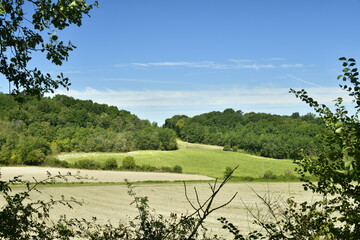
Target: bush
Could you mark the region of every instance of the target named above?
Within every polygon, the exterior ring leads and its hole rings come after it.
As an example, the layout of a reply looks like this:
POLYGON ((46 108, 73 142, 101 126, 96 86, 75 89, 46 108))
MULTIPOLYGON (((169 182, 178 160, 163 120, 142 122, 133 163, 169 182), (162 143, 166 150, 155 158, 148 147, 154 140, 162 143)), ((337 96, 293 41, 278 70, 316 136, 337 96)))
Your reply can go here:
POLYGON ((60 160, 53 156, 46 156, 45 160, 44 161, 43 165, 48 166, 58 166, 60 161, 60 160))
POLYGON ((284 179, 287 180, 292 180, 299 179, 294 173, 294 172, 288 169, 284 171, 284 179))
POLYGON ((106 160, 103 167, 104 170, 116 170, 118 168, 118 164, 116 160, 114 158, 110 158, 106 160))
POLYGON ((178 165, 175 165, 173 169, 173 172, 176 173, 182 173, 182 167, 178 165))
POLYGON ((153 166, 149 165, 142 165, 140 168, 141 171, 146 171, 153 172, 157 170, 157 168, 153 166))
POLYGON ((29 153, 23 162, 24 164, 29 165, 37 165, 35 166, 41 165, 43 164, 45 159, 45 155, 41 150, 37 149, 38 150, 33 150, 29 152, 29 153))
POLYGON ((100 164, 91 159, 81 159, 83 160, 78 160, 80 161, 75 162, 74 166, 78 168, 85 169, 100 169, 100 164))
POLYGON ((134 157, 130 156, 127 156, 123 159, 122 164, 122 168, 128 170, 132 170, 136 168, 135 160, 134 157))
POLYGON ((159 170, 157 171, 162 172, 173 172, 173 168, 169 167, 165 167, 163 166, 157 169, 159 170))
POLYGON ((223 151, 231 151, 232 150, 230 146, 231 145, 225 145, 223 149, 223 151))
POLYGON ((237 146, 233 146, 232 150, 233 152, 237 152, 238 151, 238 147, 237 146))
POLYGON ((238 178, 241 179, 243 181, 250 181, 248 182, 253 181, 256 179, 254 177, 248 176, 243 176, 238 178))
POLYGON ((45 160, 43 165, 47 166, 58 167, 68 168, 69 167, 69 163, 67 161, 63 160, 62 161, 57 158, 53 156, 46 156, 45 160))
POLYGON ((265 179, 276 179, 277 177, 271 170, 267 170, 267 172, 266 170, 262 178, 265 179))

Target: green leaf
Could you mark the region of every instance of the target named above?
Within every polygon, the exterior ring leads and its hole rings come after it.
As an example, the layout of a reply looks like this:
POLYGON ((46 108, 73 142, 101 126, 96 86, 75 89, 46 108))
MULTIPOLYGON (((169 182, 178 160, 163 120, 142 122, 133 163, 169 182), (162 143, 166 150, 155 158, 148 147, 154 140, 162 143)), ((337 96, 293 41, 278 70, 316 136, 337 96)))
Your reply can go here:
POLYGON ((352 165, 353 160, 348 160, 350 161, 346 161, 344 164, 345 168, 350 169, 348 170, 353 170, 353 163, 352 165))
POLYGON ((340 57, 339 60, 342 61, 346 61, 346 58, 344 57, 340 57))
POLYGON ((341 133, 343 128, 341 126, 340 128, 338 128, 334 131, 339 134, 341 133))

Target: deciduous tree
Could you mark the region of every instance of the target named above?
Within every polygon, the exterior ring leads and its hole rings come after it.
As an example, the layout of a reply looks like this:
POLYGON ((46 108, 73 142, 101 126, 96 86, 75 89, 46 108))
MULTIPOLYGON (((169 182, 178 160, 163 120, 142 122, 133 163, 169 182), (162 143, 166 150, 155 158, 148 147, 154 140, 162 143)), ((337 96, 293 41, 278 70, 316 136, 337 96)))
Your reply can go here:
POLYGON ((35 53, 43 53, 47 59, 56 65, 60 65, 69 58, 69 53, 76 47, 70 42, 66 43, 58 37, 57 32, 62 30, 72 25, 81 26, 84 15, 89 15, 91 9, 97 5, 97 1, 89 4, 84 0, 0 0, 0 73, 4 75, 9 84, 13 84, 13 89, 8 88, 10 92, 17 94, 21 92, 34 95, 41 95, 47 92, 52 92, 60 86, 68 88, 70 84, 68 78, 64 77, 61 72, 55 80, 49 73, 44 73, 38 67, 32 68, 29 65, 35 53))

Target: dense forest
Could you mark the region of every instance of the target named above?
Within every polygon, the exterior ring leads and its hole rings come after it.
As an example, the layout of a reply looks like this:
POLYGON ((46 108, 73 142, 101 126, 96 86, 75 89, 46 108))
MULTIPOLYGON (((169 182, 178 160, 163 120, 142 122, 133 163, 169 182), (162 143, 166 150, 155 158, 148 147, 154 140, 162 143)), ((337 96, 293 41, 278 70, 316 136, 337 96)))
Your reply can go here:
POLYGON ((165 120, 164 127, 175 130, 177 134, 182 140, 194 143, 202 143, 223 146, 235 149, 239 148, 253 154, 280 159, 290 158, 291 159, 296 159, 300 158, 301 152, 308 155, 315 155, 319 149, 320 143, 316 136, 323 131, 324 125, 321 119, 310 113, 303 116, 296 112, 289 116, 284 116, 262 113, 245 113, 231 109, 227 109, 222 112, 216 111, 203 114, 192 117, 188 117, 184 115, 176 115, 171 118, 165 120))
POLYGON ((57 95, 53 98, 45 97, 41 98, 33 97, 26 97, 25 101, 15 100, 13 96, 0 93, 0 165, 15 164, 40 165, 46 160, 47 156, 58 153, 75 151, 84 152, 125 152, 135 150, 145 150, 149 149, 172 150, 177 150, 176 135, 173 130, 160 128, 146 120, 141 120, 136 116, 125 110, 120 110, 116 107, 95 103, 89 100, 79 100, 63 95, 57 95))

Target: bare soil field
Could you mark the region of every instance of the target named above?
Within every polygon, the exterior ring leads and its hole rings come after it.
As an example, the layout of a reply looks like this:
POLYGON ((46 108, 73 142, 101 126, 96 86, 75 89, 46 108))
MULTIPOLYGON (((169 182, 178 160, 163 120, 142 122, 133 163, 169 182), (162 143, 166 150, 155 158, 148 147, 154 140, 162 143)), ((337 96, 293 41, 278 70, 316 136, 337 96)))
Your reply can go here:
MULTIPOLYGON (((55 206, 50 215, 55 219, 64 214, 69 218, 84 218, 90 220, 94 215, 101 224, 110 221, 114 224, 134 218, 137 213, 135 207, 130 205, 133 199, 127 193, 127 185, 101 185, 89 186, 76 184, 74 185, 46 186, 40 188, 42 194, 35 193, 30 197, 34 200, 41 198, 46 199, 52 196, 56 199, 60 199, 62 195, 68 198, 72 197, 83 202, 82 206, 74 205, 74 209, 69 209, 64 206, 55 206)), ((303 191, 302 183, 258 183, 252 182, 248 183, 227 183, 213 203, 214 208, 226 202, 237 192, 236 198, 227 206, 213 213, 206 221, 205 226, 211 229, 216 233, 227 236, 227 232, 221 229, 221 224, 217 219, 221 217, 225 217, 245 232, 258 227, 252 224, 253 219, 248 209, 257 214, 263 215, 267 213, 257 194, 279 201, 292 197, 297 201, 311 201, 318 197, 310 192, 303 191)), ((150 208, 155 209, 157 213, 168 217, 170 213, 187 214, 194 212, 185 197, 183 183, 171 183, 151 184, 135 184, 135 192, 140 196, 148 196, 150 208)), ((182 180, 186 181, 195 180, 212 180, 205 176, 185 174, 161 173, 129 172, 103 171, 80 170, 80 174, 96 178, 95 182, 122 182, 125 178, 133 182, 140 181, 169 181, 182 180)), ((1 167, 1 180, 11 179, 13 176, 22 175, 24 179, 30 180, 34 177, 39 180, 45 178, 48 171, 52 174, 71 172, 75 174, 79 171, 75 169, 47 168, 43 167, 1 167)), ((205 201, 210 195, 209 183, 200 183, 188 182, 187 187, 191 202, 196 203, 195 187, 199 193, 200 201, 205 201)), ((22 187, 16 187, 13 192, 21 191, 22 187)), ((0 205, 3 200, 0 198, 0 205)))
MULTIPOLYGON (((254 213, 267 214, 260 200, 256 195, 256 193, 262 196, 269 196, 275 199, 286 199, 293 196, 296 201, 312 201, 315 196, 310 192, 304 192, 300 183, 228 183, 220 193, 214 204, 214 208, 226 202, 238 191, 238 194, 232 203, 225 207, 213 213, 206 221, 205 226, 212 229, 215 233, 228 236, 227 232, 221 229, 221 223, 216 219, 220 217, 225 217, 236 225, 245 232, 258 227, 252 224, 253 220, 247 208, 253 209, 254 213)), ((63 206, 58 206, 53 209, 52 216, 57 217, 65 213, 69 217, 84 218, 90 220, 92 216, 96 216, 99 222, 106 223, 109 219, 114 225, 120 221, 126 221, 135 217, 137 213, 136 207, 129 205, 133 199, 127 194, 127 187, 124 185, 86 186, 74 186, 66 187, 41 187, 42 195, 34 195, 32 199, 45 198, 50 195, 59 198, 63 195, 85 201, 83 206, 75 206, 74 209, 67 209, 63 206)), ((156 210, 156 213, 168 216, 172 212, 180 214, 192 213, 193 211, 190 206, 185 197, 183 184, 179 183, 174 183, 170 184, 143 184, 135 185, 135 192, 140 196, 148 196, 150 207, 156 210)), ((208 184, 204 183, 188 183, 188 192, 192 201, 196 202, 194 187, 198 192, 202 202, 209 196, 210 192, 208 184)))
POLYGON ((62 153, 58 154, 57 157, 59 160, 78 159, 85 158, 83 157, 88 157, 92 158, 101 156, 102 157, 107 157, 109 158, 121 156, 134 155, 141 154, 154 155, 163 153, 167 153, 167 151, 155 150, 139 150, 141 151, 136 151, 120 153, 115 153, 111 152, 107 153, 102 152, 98 152, 78 153, 79 152, 62 153))
POLYGON ((223 147, 221 146, 212 145, 200 144, 185 142, 179 139, 177 139, 178 148, 180 149, 187 148, 205 149, 210 150, 223 150, 223 147))
POLYGON ((0 170, 2 180, 7 180, 11 179, 15 176, 22 176, 23 180, 33 181, 34 179, 41 180, 46 178, 48 172, 54 175, 61 173, 61 174, 65 174, 69 172, 73 175, 79 174, 82 176, 87 176, 95 179, 84 179, 78 180, 73 178, 69 178, 69 182, 124 182, 124 178, 132 182, 147 181, 179 181, 202 180, 212 180, 212 178, 202 175, 184 174, 170 173, 148 172, 115 171, 87 170, 68 169, 62 168, 38 167, 28 167, 1 167, 0 170))

